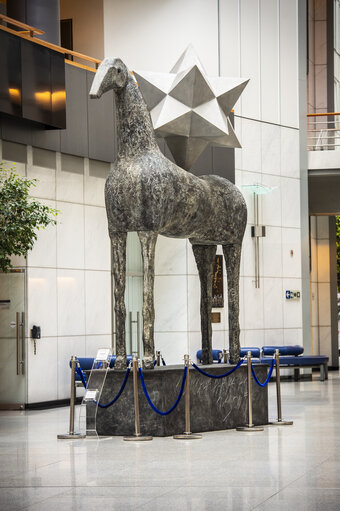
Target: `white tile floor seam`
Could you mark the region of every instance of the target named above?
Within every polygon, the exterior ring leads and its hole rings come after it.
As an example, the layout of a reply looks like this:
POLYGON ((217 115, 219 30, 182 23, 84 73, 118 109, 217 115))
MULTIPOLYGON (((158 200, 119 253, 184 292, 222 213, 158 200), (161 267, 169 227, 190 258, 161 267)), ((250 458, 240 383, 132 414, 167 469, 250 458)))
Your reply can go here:
MULTIPOLYGON (((109 510, 185 510, 206 511, 222 509, 267 511, 292 509, 333 511, 340 509, 340 374, 331 372, 329 382, 319 382, 316 374, 313 381, 282 383, 283 416, 294 420, 294 426, 279 427, 266 427, 262 433, 241 433, 234 430, 204 433, 202 440, 187 442, 176 441, 171 438, 154 438, 152 442, 140 443, 126 443, 119 437, 95 440, 57 441, 56 434, 66 432, 68 425, 68 407, 41 411, 0 412, 0 510, 9 511, 89 511, 104 507, 109 510)), ((276 416, 275 383, 269 385, 269 409, 271 418, 276 416)))

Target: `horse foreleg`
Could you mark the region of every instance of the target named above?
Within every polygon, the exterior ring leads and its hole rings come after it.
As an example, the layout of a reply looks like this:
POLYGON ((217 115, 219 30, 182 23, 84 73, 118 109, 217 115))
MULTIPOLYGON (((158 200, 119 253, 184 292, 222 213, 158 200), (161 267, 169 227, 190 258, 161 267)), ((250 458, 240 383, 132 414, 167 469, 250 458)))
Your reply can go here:
POLYGON ((154 369, 154 321, 155 317, 154 306, 154 271, 155 249, 157 238, 157 233, 149 232, 137 232, 141 243, 143 262, 143 349, 144 347, 143 364, 144 368, 149 369, 154 369))
POLYGON ((126 310, 124 298, 125 292, 126 270, 126 241, 127 233, 110 233, 110 235, 112 246, 112 267, 114 279, 115 316, 116 330, 116 357, 115 368, 120 369, 126 368, 126 354, 125 331, 126 310))
POLYGON ((227 271, 228 291, 228 303, 229 325, 229 339, 230 361, 232 363, 238 363, 240 356, 240 343, 239 336, 240 332, 239 321, 239 281, 240 269, 241 249, 241 245, 224 245, 223 250, 225 258, 227 271))
POLYGON ((194 245, 192 246, 200 278, 201 294, 200 310, 201 314, 202 355, 202 360, 203 364, 210 364, 213 362, 212 355, 212 332, 211 321, 212 299, 213 266, 217 248, 217 245, 194 245))

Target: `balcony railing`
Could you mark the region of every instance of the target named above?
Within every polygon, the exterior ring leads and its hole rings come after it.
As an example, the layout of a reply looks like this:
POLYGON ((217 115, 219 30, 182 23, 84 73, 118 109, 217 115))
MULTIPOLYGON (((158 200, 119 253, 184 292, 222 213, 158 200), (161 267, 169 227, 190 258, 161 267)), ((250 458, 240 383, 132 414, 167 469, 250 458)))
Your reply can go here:
POLYGON ((308 138, 307 147, 309 151, 336 150, 340 150, 340 112, 332 112, 330 113, 316 113, 307 115, 308 121, 308 138))
POLYGON ((44 35, 43 31, 34 27, 27 25, 16 20, 0 14, 0 30, 2 30, 46 47, 58 52, 64 54, 66 63, 87 69, 87 70, 95 72, 99 65, 101 60, 73 51, 37 38, 36 35, 44 35), (67 57, 72 56, 86 62, 86 64, 75 62, 67 59, 67 57), (21 30, 15 30, 10 26, 14 26, 21 30))

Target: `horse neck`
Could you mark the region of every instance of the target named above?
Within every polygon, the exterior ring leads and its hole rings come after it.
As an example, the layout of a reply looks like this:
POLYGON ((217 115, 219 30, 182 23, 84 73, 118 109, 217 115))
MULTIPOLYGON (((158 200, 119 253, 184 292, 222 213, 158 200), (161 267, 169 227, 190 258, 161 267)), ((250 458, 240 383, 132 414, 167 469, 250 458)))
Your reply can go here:
POLYGON ((159 150, 156 140, 149 112, 143 99, 141 93, 132 77, 129 77, 126 87, 116 92, 116 107, 117 127, 118 149, 118 156, 129 157, 134 156, 151 149, 159 150))

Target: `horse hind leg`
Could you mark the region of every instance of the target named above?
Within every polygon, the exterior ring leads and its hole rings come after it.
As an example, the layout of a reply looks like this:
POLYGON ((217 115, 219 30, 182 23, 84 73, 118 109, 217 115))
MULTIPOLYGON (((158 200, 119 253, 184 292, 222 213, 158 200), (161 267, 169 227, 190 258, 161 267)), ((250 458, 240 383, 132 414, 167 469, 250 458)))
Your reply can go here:
POLYGON ((140 238, 143 261, 143 346, 144 350, 143 361, 143 365, 145 369, 154 369, 154 321, 155 317, 154 306, 154 271, 155 249, 157 238, 157 233, 151 232, 138 232, 139 240, 140 238))
POLYGON ((217 247, 216 245, 193 245, 192 247, 199 274, 201 291, 201 299, 200 303, 201 321, 202 349, 202 360, 203 364, 210 364, 213 362, 212 355, 212 332, 211 321, 212 299, 212 290, 213 268, 217 247))
POLYGON ((115 368, 120 369, 126 369, 126 355, 125 332, 125 327, 126 311, 124 297, 125 293, 126 271, 126 241, 127 233, 110 233, 112 248, 112 268, 114 279, 115 316, 116 330, 116 357, 115 368))
POLYGON ((240 346, 239 307, 239 281, 240 269, 241 249, 241 245, 224 245, 223 250, 226 263, 228 287, 228 303, 229 325, 229 341, 230 359, 231 363, 238 363, 240 356, 240 346))

